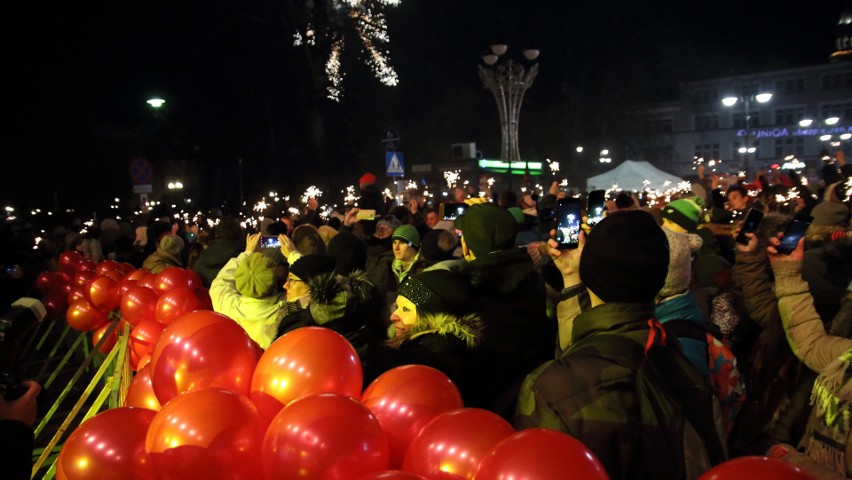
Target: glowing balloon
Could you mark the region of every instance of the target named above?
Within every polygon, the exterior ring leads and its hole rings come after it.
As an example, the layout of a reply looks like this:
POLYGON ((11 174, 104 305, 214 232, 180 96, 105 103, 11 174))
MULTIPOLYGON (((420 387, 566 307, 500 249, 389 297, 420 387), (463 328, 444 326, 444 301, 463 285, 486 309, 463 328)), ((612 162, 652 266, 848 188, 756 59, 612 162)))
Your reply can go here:
POLYGON ((155 290, 142 286, 138 285, 128 289, 126 293, 122 296, 120 305, 122 317, 134 326, 145 319, 154 319, 154 311, 159 295, 155 290))
POLYGON ((122 269, 123 268, 119 262, 112 260, 105 260, 100 262, 96 266, 95 271, 96 275, 103 275, 109 272, 115 271, 121 273, 123 277, 125 273, 122 269))
POLYGON ((375 416, 364 406, 350 397, 336 394, 321 394, 302 397, 285 406, 272 420, 263 440, 262 453, 263 471, 266 478, 292 478, 326 480, 339 480, 350 479, 373 471, 387 469, 389 461, 389 448, 387 438, 375 416))
POLYGON ((497 443, 515 433, 514 429, 505 419, 490 411, 474 408, 464 408, 441 414, 426 425, 412 442, 404 457, 403 470, 413 472, 430 478, 472 479, 480 462, 497 443))
POLYGON ((172 399, 157 412, 148 430, 145 445, 151 468, 159 479, 216 479, 259 480, 261 471, 260 453, 262 440, 267 425, 260 417, 255 407, 247 397, 217 388, 207 388, 201 390, 185 393, 172 399))
POLYGON ((201 283, 195 284, 195 278, 192 272, 183 268, 177 267, 168 267, 155 275, 155 283, 156 289, 163 292, 168 291, 174 288, 181 287, 191 289, 202 286, 201 283))
POLYGON ((99 276, 92 279, 88 285, 88 296, 93 306, 100 310, 109 312, 119 306, 120 298, 116 294, 116 288, 117 282, 108 276, 99 276))
MULTIPOLYGON (((102 353, 108 354, 116 344, 118 339, 118 329, 121 325, 116 325, 108 335, 103 344, 97 350, 102 353)), ((112 326, 112 322, 107 322, 93 332, 92 339, 92 346, 95 347, 107 333, 112 326)))
POLYGON ((812 480, 813 477, 791 463, 778 459, 762 456, 745 456, 730 460, 715 466, 700 476, 698 480, 719 480, 738 479, 761 480, 812 480))
POLYGON ((362 403, 375 414, 389 438, 391 449, 391 468, 401 468, 404 455, 411 442, 425 425, 439 414, 463 407, 463 400, 457 388, 445 374, 434 368, 422 365, 406 365, 389 370, 376 378, 364 392, 361 398, 362 403))
POLYGON ((156 411, 161 410, 161 405, 156 396, 153 390, 149 367, 146 366, 137 371, 132 380, 125 399, 125 406, 145 408, 156 411))
POLYGON ((182 316, 163 331, 151 355, 151 373, 154 390, 160 402, 164 405, 178 394, 208 387, 218 387, 248 396, 253 373, 259 357, 252 341, 244 329, 227 316, 210 311, 197 311, 182 316))
POLYGON ((165 328, 165 325, 149 320, 140 322, 131 329, 129 339, 129 344, 132 351, 141 358, 142 356, 151 354, 157 341, 165 328))
POLYGON ((511 478, 525 478, 541 480, 609 480, 605 470, 591 450, 578 440, 567 434, 554 430, 535 428, 515 433, 497 443, 481 461, 474 476, 475 480, 499 480, 511 478))
POLYGON ((155 306, 155 317, 158 322, 167 325, 171 323, 178 318, 185 314, 199 309, 199 302, 194 290, 186 287, 173 287, 161 294, 155 306))
POLYGON ((340 334, 332 330, 321 327, 302 327, 289 332, 273 342, 260 358, 251 383, 251 398, 262 414, 267 418, 271 418, 285 405, 299 397, 310 394, 335 393, 360 398, 363 378, 360 360, 352 345, 340 334))
POLYGON ((373 472, 357 478, 357 480, 428 480, 427 478, 414 473, 397 470, 387 470, 385 471, 381 471, 373 472))
POLYGON ((71 304, 66 312, 66 320, 68 324, 72 329, 80 331, 92 331, 98 329, 107 321, 108 313, 97 309, 84 299, 80 299, 71 304))
POLYGON ((101 412, 80 425, 68 438, 63 445, 58 460, 64 475, 68 480, 112 480, 118 478, 133 480, 153 479, 154 476, 147 463, 145 444, 146 433, 157 412, 148 409, 125 407, 120 407, 101 412))
POLYGON ((72 250, 68 250, 61 253, 58 258, 59 270, 70 277, 72 277, 76 274, 84 259, 79 252, 72 250))
POLYGON ((145 354, 147 355, 140 356, 137 361, 136 366, 136 371, 138 371, 146 366, 150 364, 151 359, 151 355, 149 354, 145 354))

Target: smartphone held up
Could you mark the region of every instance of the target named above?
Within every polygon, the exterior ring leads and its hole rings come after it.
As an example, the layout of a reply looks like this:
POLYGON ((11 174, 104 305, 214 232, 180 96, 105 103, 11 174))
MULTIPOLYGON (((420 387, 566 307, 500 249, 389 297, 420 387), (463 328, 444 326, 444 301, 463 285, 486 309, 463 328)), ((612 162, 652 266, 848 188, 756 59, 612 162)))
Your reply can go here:
POLYGON ((260 239, 259 246, 262 248, 280 248, 281 246, 280 240, 277 236, 267 235, 263 235, 260 239))
POLYGON ((581 217, 582 211, 581 204, 581 200, 577 198, 563 198, 558 200, 557 211, 556 242, 557 241, 559 249, 576 249, 579 245, 579 236, 581 229, 581 217))
POLYGON ((796 215, 791 221, 784 230, 780 244, 776 248, 776 252, 787 255, 791 254, 797 247, 801 239, 810 225, 813 219, 811 216, 801 215, 796 215))

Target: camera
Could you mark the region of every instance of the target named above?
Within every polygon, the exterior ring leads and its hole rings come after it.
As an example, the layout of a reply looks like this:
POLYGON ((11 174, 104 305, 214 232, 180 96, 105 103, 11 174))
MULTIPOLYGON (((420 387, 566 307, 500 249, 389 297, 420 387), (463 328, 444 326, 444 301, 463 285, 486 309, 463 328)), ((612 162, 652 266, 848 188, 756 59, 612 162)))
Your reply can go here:
POLYGON ((6 372, 0 372, 0 393, 6 402, 10 402, 20 398, 29 389, 17 377, 10 373, 6 372))

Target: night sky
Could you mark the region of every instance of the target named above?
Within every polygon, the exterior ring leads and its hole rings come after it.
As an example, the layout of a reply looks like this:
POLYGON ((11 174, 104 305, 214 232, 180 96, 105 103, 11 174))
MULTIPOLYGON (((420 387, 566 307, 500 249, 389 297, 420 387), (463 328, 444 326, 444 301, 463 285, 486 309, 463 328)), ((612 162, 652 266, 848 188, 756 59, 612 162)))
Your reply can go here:
MULTIPOLYGON (((520 140, 522 157, 541 159, 566 157, 575 144, 605 139, 614 117, 626 106, 637 102, 675 99, 680 81, 824 63, 833 49, 834 28, 846 2, 836 0, 794 3, 733 1, 677 3, 659 0, 630 2, 403 0, 399 6, 385 8, 390 33, 389 55, 401 81, 397 87, 382 86, 360 60, 359 42, 346 22, 337 25, 345 34, 343 98, 337 104, 324 98, 321 70, 328 49, 293 47, 293 31, 304 26, 309 4, 300 0, 218 1, 163 2, 15 2, 5 7, 2 32, 7 90, 0 201, 24 208, 74 207, 83 212, 102 208, 113 198, 131 199, 130 160, 140 154, 155 164, 155 185, 179 174, 200 203, 239 200, 238 159, 242 160, 245 198, 252 200, 271 190, 299 194, 310 184, 338 188, 355 183, 363 171, 383 172, 382 132, 389 127, 399 131, 406 162, 434 163, 447 159, 451 143, 472 142, 488 157, 499 157, 499 125, 493 97, 481 84, 475 67, 484 48, 498 36, 518 50, 530 44, 541 49, 539 74, 522 107, 520 140), (145 99, 161 95, 168 103, 156 118, 145 99)), ((331 2, 314 0, 314 8, 322 13, 331 2)))

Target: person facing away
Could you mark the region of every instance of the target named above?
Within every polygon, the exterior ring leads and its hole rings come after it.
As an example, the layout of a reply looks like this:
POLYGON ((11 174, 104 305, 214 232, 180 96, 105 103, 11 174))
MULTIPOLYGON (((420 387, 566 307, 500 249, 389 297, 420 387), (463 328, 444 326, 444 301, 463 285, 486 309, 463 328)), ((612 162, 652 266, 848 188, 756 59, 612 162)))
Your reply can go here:
POLYGON ((215 226, 213 236, 208 246, 199 256, 192 268, 200 277, 204 286, 208 288, 223 266, 232 258, 236 257, 246 247, 242 229, 237 219, 230 217, 225 217, 215 226))
POLYGON ((669 248, 666 236, 651 215, 641 210, 628 210, 608 215, 592 229, 588 237, 582 234, 578 249, 558 250, 558 244, 550 239, 550 254, 563 277, 564 286, 558 306, 560 338, 567 338, 565 349, 556 359, 543 364, 529 375, 522 386, 514 422, 516 428, 549 428, 570 434, 588 446, 598 458, 612 479, 695 478, 710 466, 709 456, 715 462, 724 461, 724 453, 717 435, 706 449, 701 439, 714 436, 711 392, 677 348, 676 342, 668 342, 664 330, 654 316, 654 299, 664 284, 668 270, 669 248), (699 391, 688 408, 692 411, 690 422, 685 422, 685 411, 676 399, 682 390, 699 391), (640 377, 639 372, 664 372, 640 377), (695 449, 683 447, 687 438, 695 449), (653 369, 639 369, 650 365, 644 362, 653 362, 653 369))

